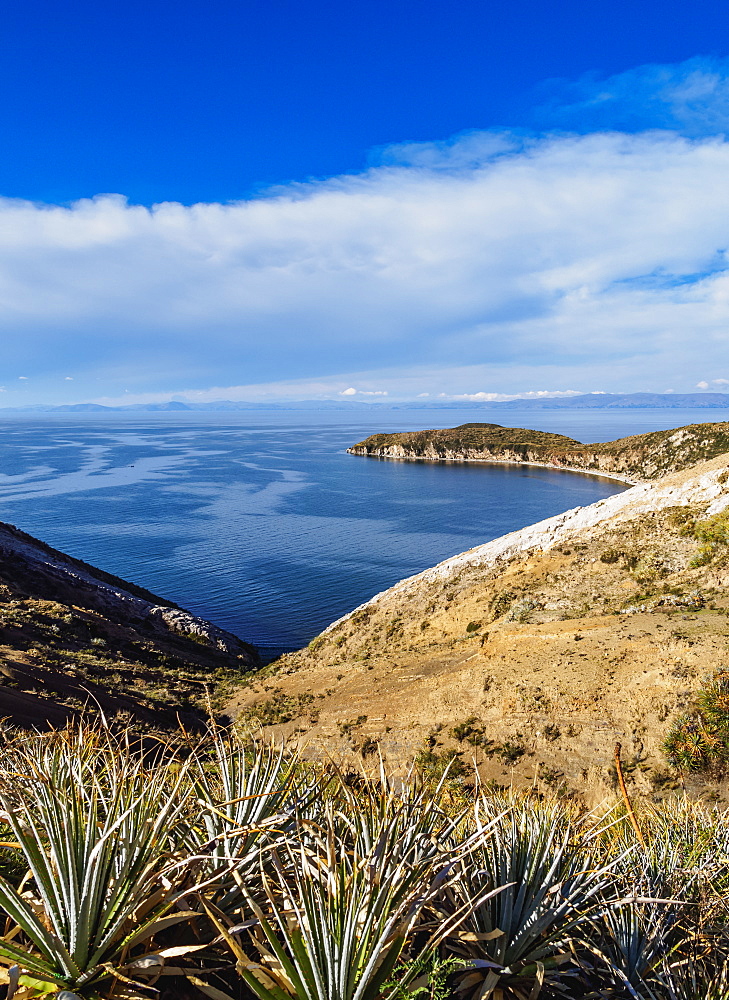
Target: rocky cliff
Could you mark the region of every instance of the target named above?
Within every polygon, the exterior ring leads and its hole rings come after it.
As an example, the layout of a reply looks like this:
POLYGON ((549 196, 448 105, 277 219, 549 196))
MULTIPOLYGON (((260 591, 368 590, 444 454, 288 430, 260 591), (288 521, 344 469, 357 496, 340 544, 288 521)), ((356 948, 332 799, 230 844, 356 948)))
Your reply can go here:
POLYGON ((683 469, 729 451, 729 423, 710 423, 691 425, 677 429, 631 436, 606 443, 586 444, 562 435, 519 428, 511 428, 491 423, 467 423, 451 429, 373 435, 348 449, 350 454, 404 460, 507 463, 543 465, 612 476, 631 483, 653 481, 668 473, 683 469))
POLYGON ((61 553, 11 526, 0 522, 0 716, 27 727, 60 724, 90 704, 110 714, 121 710, 147 725, 176 724, 178 717, 191 724, 205 716, 208 688, 224 692, 232 679, 260 664, 255 650, 234 636, 136 586, 61 553))
POLYGON ((660 747, 673 718, 691 705, 697 688, 725 663, 729 629, 729 454, 544 521, 465 552, 383 592, 329 628, 305 650, 287 656, 250 683, 233 705, 241 716, 274 732, 298 736, 308 753, 335 754, 360 767, 383 756, 393 767, 405 766, 414 758, 437 762, 450 753, 466 764, 475 762, 483 781, 563 789, 594 802, 613 788, 613 745, 621 741, 631 789, 647 795, 661 795, 679 779, 668 767, 660 747))

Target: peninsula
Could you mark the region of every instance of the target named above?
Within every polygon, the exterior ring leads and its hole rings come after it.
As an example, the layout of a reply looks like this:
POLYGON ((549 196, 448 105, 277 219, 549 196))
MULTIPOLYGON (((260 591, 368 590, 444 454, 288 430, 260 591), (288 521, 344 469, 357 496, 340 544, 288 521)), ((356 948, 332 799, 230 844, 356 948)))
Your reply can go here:
POLYGON ((676 472, 729 451, 729 422, 696 424, 674 429, 635 435, 603 443, 585 444, 564 435, 522 428, 505 427, 494 423, 466 423, 453 428, 373 435, 347 449, 350 454, 373 457, 417 461, 476 462, 533 465, 606 476, 632 484, 653 481, 672 472, 676 472))

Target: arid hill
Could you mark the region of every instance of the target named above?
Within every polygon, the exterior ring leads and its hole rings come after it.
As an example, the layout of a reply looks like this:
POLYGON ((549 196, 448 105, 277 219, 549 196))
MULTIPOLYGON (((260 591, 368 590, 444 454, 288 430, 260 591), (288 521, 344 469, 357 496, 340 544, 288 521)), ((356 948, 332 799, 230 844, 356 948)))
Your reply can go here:
POLYGON ((382 756, 393 766, 404 766, 415 757, 436 767, 455 750, 461 762, 475 761, 484 780, 567 789, 593 802, 614 788, 613 747, 620 742, 631 789, 650 796, 660 796, 678 780, 665 761, 661 744, 675 715, 691 707, 697 688, 726 663, 729 621, 729 453, 702 464, 552 518, 465 552, 385 591, 328 628, 304 650, 286 656, 251 679, 232 707, 253 725, 262 724, 268 732, 297 736, 310 753, 335 754, 363 767, 382 756))
POLYGON ((0 717, 27 728, 62 724, 86 706, 98 707, 106 713, 127 712, 131 718, 147 725, 178 725, 178 719, 191 726, 205 715, 208 689, 216 699, 225 692, 231 679, 261 664, 254 649, 233 636, 138 587, 70 557, 7 524, 0 524, 0 717))
POLYGON ((683 469, 729 451, 729 423, 707 423, 631 436, 606 443, 585 444, 562 435, 489 423, 467 423, 451 429, 373 435, 348 449, 353 455, 410 460, 536 464, 614 476, 632 483, 653 481, 671 472, 683 469))

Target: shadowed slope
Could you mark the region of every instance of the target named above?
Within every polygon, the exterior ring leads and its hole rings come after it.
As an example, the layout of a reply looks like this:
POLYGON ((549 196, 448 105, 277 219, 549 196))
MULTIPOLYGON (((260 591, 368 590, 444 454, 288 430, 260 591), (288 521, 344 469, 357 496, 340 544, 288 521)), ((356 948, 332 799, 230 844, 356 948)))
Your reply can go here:
POLYGON ((254 649, 233 636, 142 589, 66 555, 9 525, 0 524, 0 715, 24 726, 59 725, 88 704, 108 712, 124 711, 149 724, 176 724, 179 716, 191 724, 204 716, 208 687, 216 686, 222 691, 231 680, 260 663, 254 649))

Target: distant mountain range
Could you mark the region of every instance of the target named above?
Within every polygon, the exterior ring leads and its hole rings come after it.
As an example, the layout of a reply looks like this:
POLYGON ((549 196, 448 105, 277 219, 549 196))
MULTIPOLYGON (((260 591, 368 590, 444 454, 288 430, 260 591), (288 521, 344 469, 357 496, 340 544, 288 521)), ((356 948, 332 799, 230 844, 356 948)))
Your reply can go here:
POLYGON ((625 394, 592 393, 569 397, 548 397, 526 400, 515 400, 494 404, 486 404, 490 407, 495 406, 504 409, 526 409, 533 410, 556 409, 607 409, 618 408, 622 409, 663 408, 705 408, 709 409, 729 407, 729 394, 717 393, 690 393, 686 394, 672 393, 637 393, 625 394))
POLYGON ((566 397, 544 397, 532 399, 516 399, 503 402, 420 400, 393 403, 326 400, 308 400, 283 403, 269 403, 223 400, 204 403, 188 403, 176 401, 118 406, 109 406, 93 403, 54 405, 39 405, 0 408, 0 412, 99 412, 216 411, 337 410, 345 411, 450 409, 455 410, 495 410, 634 409, 677 409, 682 408, 729 409, 729 393, 697 393, 633 393, 627 394, 591 393, 566 397))

